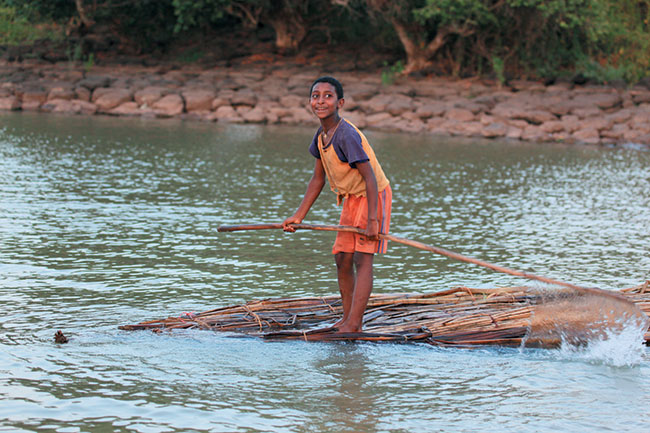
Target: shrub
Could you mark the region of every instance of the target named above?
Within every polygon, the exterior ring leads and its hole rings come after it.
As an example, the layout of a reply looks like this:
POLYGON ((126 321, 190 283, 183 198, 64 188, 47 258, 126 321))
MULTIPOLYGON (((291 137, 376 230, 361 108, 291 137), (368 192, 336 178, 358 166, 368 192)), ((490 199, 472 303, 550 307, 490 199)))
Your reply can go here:
POLYGON ((21 16, 14 7, 4 6, 0 2, 0 44, 5 45, 19 45, 32 43, 39 39, 46 39, 59 40, 63 38, 63 33, 60 28, 53 23, 43 23, 35 25, 31 23, 25 16, 21 16))

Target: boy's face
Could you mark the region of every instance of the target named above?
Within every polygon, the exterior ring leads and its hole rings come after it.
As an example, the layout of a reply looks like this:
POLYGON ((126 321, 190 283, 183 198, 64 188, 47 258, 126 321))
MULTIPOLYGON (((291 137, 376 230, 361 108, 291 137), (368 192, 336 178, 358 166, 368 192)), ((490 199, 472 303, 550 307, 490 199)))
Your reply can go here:
POLYGON ((344 103, 344 98, 338 99, 335 88, 332 84, 320 82, 315 85, 312 90, 310 98, 310 105, 313 112, 318 118, 322 120, 335 115, 344 103))

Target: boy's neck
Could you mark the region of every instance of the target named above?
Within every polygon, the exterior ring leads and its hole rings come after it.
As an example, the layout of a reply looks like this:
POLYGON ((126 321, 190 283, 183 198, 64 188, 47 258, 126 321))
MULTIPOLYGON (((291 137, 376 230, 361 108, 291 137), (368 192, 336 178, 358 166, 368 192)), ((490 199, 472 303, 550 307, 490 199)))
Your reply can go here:
POLYGON ((340 122, 341 118, 337 112, 336 114, 330 117, 321 120, 321 125, 325 133, 326 133, 337 126, 336 125, 340 122))

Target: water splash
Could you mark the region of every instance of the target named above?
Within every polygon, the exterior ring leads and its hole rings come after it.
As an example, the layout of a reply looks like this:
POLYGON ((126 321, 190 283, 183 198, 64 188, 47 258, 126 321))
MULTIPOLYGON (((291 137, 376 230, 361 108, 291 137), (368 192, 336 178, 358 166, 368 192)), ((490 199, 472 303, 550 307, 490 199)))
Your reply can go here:
POLYGON ((577 345, 564 338, 558 352, 559 356, 564 359, 578 359, 592 363, 603 364, 618 367, 631 367, 641 364, 644 358, 645 351, 644 344, 644 334, 647 329, 647 322, 638 320, 634 318, 630 318, 616 328, 608 328, 600 335, 592 338, 585 344, 577 345))
POLYGON ((525 339, 524 345, 528 347, 545 347, 558 349, 557 353, 564 359, 579 359, 619 367, 637 365, 643 361, 645 336, 650 322, 646 314, 635 305, 623 297, 603 291, 542 290, 530 300, 534 307, 529 332, 525 339))

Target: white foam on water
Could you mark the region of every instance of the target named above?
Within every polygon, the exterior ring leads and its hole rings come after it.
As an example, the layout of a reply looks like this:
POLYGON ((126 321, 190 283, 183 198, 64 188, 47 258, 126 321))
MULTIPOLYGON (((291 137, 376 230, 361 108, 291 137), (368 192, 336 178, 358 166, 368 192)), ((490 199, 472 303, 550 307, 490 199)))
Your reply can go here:
POLYGON ((648 328, 648 321, 629 318, 619 327, 605 329, 603 334, 589 339, 586 344, 577 345, 570 343, 564 338, 560 347, 557 352, 562 359, 583 360, 588 362, 608 365, 616 367, 633 367, 638 365, 643 361, 645 352, 644 343, 644 335, 648 328))

